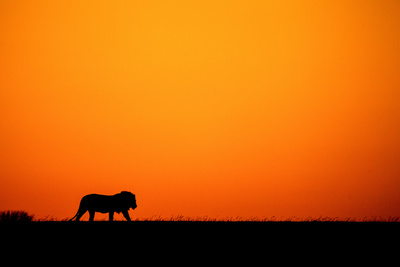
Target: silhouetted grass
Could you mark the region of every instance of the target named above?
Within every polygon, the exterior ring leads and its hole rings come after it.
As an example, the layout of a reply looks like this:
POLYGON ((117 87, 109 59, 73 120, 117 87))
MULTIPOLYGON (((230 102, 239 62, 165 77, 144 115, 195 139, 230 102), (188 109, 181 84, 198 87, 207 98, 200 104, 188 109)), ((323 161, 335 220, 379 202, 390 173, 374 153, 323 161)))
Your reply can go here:
MULTIPOLYGON (((199 216, 193 217, 181 215, 176 215, 169 217, 163 217, 159 215, 155 215, 148 217, 144 217, 133 218, 132 221, 141 222, 279 222, 301 222, 305 223, 322 222, 383 222, 397 223, 400 222, 400 217, 393 217, 393 216, 386 218, 376 216, 372 217, 365 217, 361 219, 348 217, 308 217, 304 218, 298 217, 274 217, 276 216, 268 217, 243 217, 239 216, 233 217, 219 217, 199 216)), ((24 211, 11 211, 0 211, 0 222, 30 222, 34 221, 39 222, 61 222, 68 221, 70 218, 59 219, 50 215, 45 217, 34 220, 34 216, 24 211)), ((103 218, 94 221, 108 221, 108 218, 103 218)), ((122 221, 126 221, 123 218, 122 221)), ((120 221, 119 219, 114 221, 120 221)))
POLYGON ((22 211, 13 211, 7 210, 9 211, 1 211, 0 214, 0 222, 5 223, 24 222, 29 222, 33 221, 34 216, 27 213, 28 212, 22 211))
POLYGON ((280 218, 274 216, 270 217, 243 217, 239 216, 235 217, 214 217, 204 216, 192 217, 181 215, 172 216, 168 218, 157 215, 152 216, 147 218, 137 218, 132 221, 140 221, 147 222, 145 221, 168 222, 232 222, 400 222, 400 217, 390 217, 386 218, 380 217, 365 217, 361 219, 354 218, 348 217, 343 218, 337 217, 308 217, 304 218, 296 217, 278 217, 280 218))

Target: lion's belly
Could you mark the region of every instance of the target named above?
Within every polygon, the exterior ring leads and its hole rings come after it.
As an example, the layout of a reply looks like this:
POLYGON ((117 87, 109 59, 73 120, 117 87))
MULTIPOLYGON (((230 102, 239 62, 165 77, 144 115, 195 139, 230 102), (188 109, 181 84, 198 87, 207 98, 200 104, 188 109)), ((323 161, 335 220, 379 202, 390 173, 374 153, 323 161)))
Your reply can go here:
POLYGON ((95 212, 106 213, 110 213, 108 212, 112 211, 112 209, 102 208, 98 208, 94 209, 95 212))
POLYGON ((87 201, 88 209, 96 212, 105 213, 112 212, 113 210, 113 201, 111 196, 107 196, 101 195, 91 194, 93 195, 88 196, 87 201))

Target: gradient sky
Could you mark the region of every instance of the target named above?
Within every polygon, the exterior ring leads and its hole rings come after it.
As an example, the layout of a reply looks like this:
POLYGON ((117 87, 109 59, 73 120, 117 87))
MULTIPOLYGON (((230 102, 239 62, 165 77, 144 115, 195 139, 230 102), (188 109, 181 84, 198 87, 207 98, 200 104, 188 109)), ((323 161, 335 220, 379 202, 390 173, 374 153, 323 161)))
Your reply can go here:
POLYGON ((0 210, 19 209, 35 214, 39 218, 50 215, 60 219, 73 216, 83 195, 91 193, 114 194, 122 190, 131 191, 137 195, 138 207, 130 217, 169 216, 173 215, 223 217, 343 217, 400 216, 400 2, 396 0, 272 1, 232 1, 42 1, 0 1, 0 210))

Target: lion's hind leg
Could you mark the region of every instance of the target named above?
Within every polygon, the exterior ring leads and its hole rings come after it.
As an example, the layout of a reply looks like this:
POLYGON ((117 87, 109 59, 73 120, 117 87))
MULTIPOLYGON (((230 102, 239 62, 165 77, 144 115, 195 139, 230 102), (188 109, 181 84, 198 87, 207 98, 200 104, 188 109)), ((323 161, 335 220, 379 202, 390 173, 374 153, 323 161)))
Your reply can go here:
POLYGON ((89 216, 90 214, 89 219, 89 221, 92 221, 90 222, 94 221, 95 211, 93 210, 89 210, 89 216))
POLYGON ((109 220, 110 222, 113 221, 114 212, 112 211, 110 211, 109 214, 109 220))
POLYGON ((87 210, 83 210, 79 209, 76 216, 76 221, 79 221, 81 217, 85 214, 87 210))

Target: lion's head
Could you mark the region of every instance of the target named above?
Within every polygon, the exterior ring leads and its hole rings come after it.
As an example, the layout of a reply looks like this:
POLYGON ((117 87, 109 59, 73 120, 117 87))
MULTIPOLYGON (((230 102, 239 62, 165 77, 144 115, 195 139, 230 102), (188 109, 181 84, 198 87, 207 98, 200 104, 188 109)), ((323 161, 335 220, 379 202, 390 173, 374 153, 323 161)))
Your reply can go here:
POLYGON ((126 203, 128 207, 128 209, 130 208, 135 209, 137 206, 135 195, 130 192, 126 191, 122 191, 120 194, 121 198, 125 201, 123 202, 126 203))

